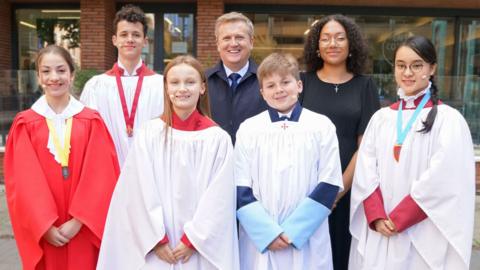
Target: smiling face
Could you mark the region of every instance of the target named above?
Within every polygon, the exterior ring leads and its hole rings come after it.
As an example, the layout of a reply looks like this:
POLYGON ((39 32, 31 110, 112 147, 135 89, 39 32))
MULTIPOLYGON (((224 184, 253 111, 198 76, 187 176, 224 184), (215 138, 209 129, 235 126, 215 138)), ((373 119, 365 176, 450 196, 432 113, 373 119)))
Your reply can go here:
POLYGON ((346 65, 347 58, 349 53, 349 43, 346 31, 344 27, 339 23, 337 21, 331 20, 324 25, 320 33, 319 42, 318 40, 320 56, 324 62, 325 65, 346 65))
POLYGON ((171 68, 166 75, 166 89, 172 104, 173 109, 177 115, 190 115, 190 113, 194 111, 197 105, 200 95, 204 94, 206 89, 204 81, 202 82, 201 76, 197 70, 188 64, 182 63, 171 68))
POLYGON ((124 59, 130 61, 140 61, 140 58, 143 47, 147 45, 147 39, 144 35, 143 30, 143 25, 139 22, 132 23, 125 20, 117 22, 117 33, 112 37, 112 41, 115 47, 117 47, 120 60, 124 59))
POLYGON ((432 65, 425 62, 415 51, 410 48, 406 46, 401 46, 397 51, 395 57, 395 79, 398 86, 403 89, 406 95, 411 96, 415 95, 429 86, 429 78, 433 75, 435 71, 436 65, 432 65))
POLYGON ((37 78, 39 83, 44 91, 47 98, 60 99, 68 98, 69 94, 70 87, 73 81, 74 77, 70 69, 68 64, 64 58, 60 55, 55 53, 47 53, 42 56, 41 60, 38 64, 38 69, 37 78))
POLYGON ((291 111, 297 102, 298 100, 298 96, 302 91, 302 83, 300 80, 296 80, 295 77, 290 74, 285 74, 273 73, 269 75, 262 79, 261 86, 262 86, 261 91, 263 97, 269 106, 275 109, 279 112, 285 114, 291 111))
POLYGON ((233 21, 221 24, 218 29, 217 36, 217 49, 223 64, 233 71, 237 71, 247 64, 250 53, 253 48, 253 37, 250 36, 248 27, 244 21, 233 21))

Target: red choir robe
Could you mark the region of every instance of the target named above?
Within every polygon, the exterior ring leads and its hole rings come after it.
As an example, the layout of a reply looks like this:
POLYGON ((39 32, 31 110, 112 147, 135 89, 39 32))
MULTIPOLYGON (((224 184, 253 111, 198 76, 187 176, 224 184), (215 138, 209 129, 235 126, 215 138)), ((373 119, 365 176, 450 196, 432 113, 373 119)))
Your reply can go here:
POLYGON ((6 146, 4 165, 7 202, 16 241, 24 269, 73 270, 95 269, 106 217, 110 201, 119 173, 119 167, 113 143, 105 125, 97 112, 84 107, 81 112, 73 116, 69 162, 69 177, 64 181, 61 171, 61 166, 47 148, 49 133, 45 118, 30 109, 22 112, 17 115, 11 128, 6 146), (54 247, 42 238, 52 225, 57 227, 74 217, 83 224, 78 234, 62 247, 54 247))

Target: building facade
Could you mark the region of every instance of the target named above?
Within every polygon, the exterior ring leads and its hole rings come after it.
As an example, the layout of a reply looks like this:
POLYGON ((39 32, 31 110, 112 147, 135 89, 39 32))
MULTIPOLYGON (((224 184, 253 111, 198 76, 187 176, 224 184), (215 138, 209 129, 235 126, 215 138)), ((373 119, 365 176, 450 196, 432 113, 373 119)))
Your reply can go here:
POLYGON ((13 118, 16 112, 28 108, 41 93, 35 79, 34 60, 38 49, 49 44, 59 44, 70 50, 80 71, 77 75, 78 89, 91 75, 110 69, 116 58, 116 53, 111 41, 113 30, 112 22, 115 12, 122 6, 128 3, 139 5, 147 14, 149 27, 149 43, 143 52, 146 64, 160 73, 168 61, 177 55, 187 53, 195 55, 207 66, 213 65, 218 59, 214 34, 215 19, 225 12, 239 11, 251 18, 255 26, 253 58, 258 62, 274 50, 292 53, 302 65, 303 44, 310 25, 323 16, 335 13, 342 13, 354 19, 361 27, 370 46, 370 55, 368 73, 375 78, 382 103, 386 105, 395 100, 396 88, 392 73, 392 59, 394 47, 409 35, 420 34, 429 37, 436 44, 438 55, 437 82, 443 100, 462 112, 469 124, 475 144, 480 144, 480 0, 449 1, 443 0, 324 0, 320 1, 296 0, 267 0, 263 1, 245 0, 178 0, 174 1, 152 0, 134 1, 94 0, 0 0, 0 104, 0 145, 3 145, 13 118))

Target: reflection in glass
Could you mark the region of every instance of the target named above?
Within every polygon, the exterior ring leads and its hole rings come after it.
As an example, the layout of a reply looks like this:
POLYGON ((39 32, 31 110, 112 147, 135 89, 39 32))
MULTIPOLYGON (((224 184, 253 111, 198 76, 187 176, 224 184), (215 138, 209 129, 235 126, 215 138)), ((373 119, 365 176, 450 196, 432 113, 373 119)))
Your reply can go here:
POLYGON ((170 60, 179 55, 186 54, 193 54, 194 23, 192 13, 164 13, 164 30, 163 34, 164 38, 164 64, 167 65, 170 60))
POLYGON ((147 46, 144 47, 142 51, 142 58, 144 62, 149 68, 153 70, 154 68, 154 48, 155 42, 155 17, 153 13, 146 13, 147 24, 148 28, 147 36, 148 40, 147 46))

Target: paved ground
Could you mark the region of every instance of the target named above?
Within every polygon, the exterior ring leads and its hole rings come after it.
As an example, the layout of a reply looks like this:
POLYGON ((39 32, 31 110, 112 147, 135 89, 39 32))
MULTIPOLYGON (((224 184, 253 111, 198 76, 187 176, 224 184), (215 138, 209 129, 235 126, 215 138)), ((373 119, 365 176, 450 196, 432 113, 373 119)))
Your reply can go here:
MULTIPOLYGON (((12 235, 6 204, 5 197, 4 186, 2 183, 0 186, 0 270, 20 270, 21 268, 15 242, 12 235)), ((476 209, 475 228, 473 244, 470 270, 480 270, 480 195, 476 197, 476 209)))

